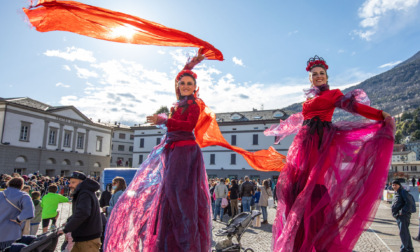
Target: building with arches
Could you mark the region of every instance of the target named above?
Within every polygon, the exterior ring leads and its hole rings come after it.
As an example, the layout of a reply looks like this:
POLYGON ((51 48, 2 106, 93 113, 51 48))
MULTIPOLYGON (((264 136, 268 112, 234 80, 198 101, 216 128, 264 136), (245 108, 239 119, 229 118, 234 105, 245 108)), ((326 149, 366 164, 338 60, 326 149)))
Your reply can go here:
POLYGON ((25 97, 23 98, 0 98, 0 173, 14 173, 27 174, 37 172, 43 175, 52 176, 65 176, 76 170, 82 171, 88 175, 98 176, 102 170, 110 164, 111 135, 112 129, 102 124, 94 122, 73 106, 53 106, 25 97))

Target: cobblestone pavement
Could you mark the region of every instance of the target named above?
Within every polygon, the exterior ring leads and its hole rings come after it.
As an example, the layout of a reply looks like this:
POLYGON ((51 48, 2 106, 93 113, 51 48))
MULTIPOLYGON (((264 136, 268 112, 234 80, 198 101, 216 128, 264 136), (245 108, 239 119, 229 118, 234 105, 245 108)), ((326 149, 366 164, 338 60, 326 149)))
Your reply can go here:
MULTIPOLYGON (((371 225, 360 237, 353 251, 363 252, 368 251, 376 252, 383 251, 398 251, 401 244, 399 236, 399 231, 395 220, 391 215, 390 204, 382 201, 374 220, 371 225)), ((268 211, 268 220, 269 224, 261 225, 262 226, 257 228, 251 226, 244 234, 241 240, 242 246, 246 248, 251 248, 256 252, 269 252, 270 250, 272 233, 271 234, 272 225, 275 215, 275 209, 269 208, 268 211)), ((71 212, 71 204, 67 203, 59 205, 60 217, 56 224, 63 224, 71 212)), ((419 225, 418 212, 412 215, 410 229, 411 236, 417 236, 419 229, 419 225)), ((219 221, 213 221, 213 249, 217 241, 218 242, 226 237, 219 237, 214 235, 217 230, 225 226, 219 221)), ((59 252, 65 237, 61 236, 55 252, 59 252)), ((413 240, 414 250, 420 252, 420 243, 413 240)), ((226 224, 229 217, 225 215, 223 220, 226 224)), ((42 232, 41 226, 38 235, 42 232)))

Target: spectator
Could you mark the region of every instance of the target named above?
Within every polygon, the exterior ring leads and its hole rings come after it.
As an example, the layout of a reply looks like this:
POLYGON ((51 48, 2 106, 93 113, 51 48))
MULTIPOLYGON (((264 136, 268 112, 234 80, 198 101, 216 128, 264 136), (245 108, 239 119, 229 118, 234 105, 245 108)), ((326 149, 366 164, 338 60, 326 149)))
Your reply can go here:
POLYGON ((404 251, 410 252, 414 251, 409 230, 410 221, 411 213, 409 209, 409 205, 407 203, 408 192, 403 188, 398 180, 394 180, 392 183, 393 190, 395 191, 393 202, 391 209, 392 209, 392 214, 396 219, 400 232, 400 236, 402 243, 400 251, 404 251))
POLYGON ((239 212, 238 211, 238 205, 239 191, 239 187, 235 178, 231 182, 232 186, 230 189, 230 200, 231 208, 232 218, 236 216, 239 212))
POLYGON ((59 213, 57 211, 59 203, 62 203, 69 202, 68 198, 56 193, 57 191, 57 187, 55 184, 51 184, 48 188, 48 192, 42 199, 41 205, 42 209, 42 221, 43 233, 47 232, 50 221, 51 220, 52 222, 51 229, 55 229, 56 227, 56 221, 59 213))
POLYGON ((249 177, 247 176, 245 176, 245 181, 242 185, 241 188, 240 195, 242 199, 243 211, 246 212, 250 212, 251 210, 251 201, 255 191, 254 186, 254 184, 249 181, 249 177))
POLYGON ((101 208, 108 206, 111 198, 112 196, 111 192, 112 190, 112 183, 108 183, 110 184, 107 184, 105 189, 101 194, 99 202, 101 208))
POLYGON ((260 203, 261 193, 261 189, 262 188, 258 187, 255 193, 252 198, 253 198, 254 203, 255 207, 254 209, 258 210, 259 211, 261 210, 260 203))
POLYGON ((38 191, 33 191, 31 194, 33 204, 35 209, 34 217, 35 218, 31 219, 30 225, 30 235, 36 235, 42 218, 42 209, 41 202, 40 197, 41 199, 41 193, 38 191))
POLYGON ((29 195, 21 191, 24 184, 24 180, 20 177, 15 177, 10 179, 7 184, 8 188, 4 191, 0 193, 0 207, 1 211, 0 218, 0 229, 2 234, 0 237, 0 250, 1 250, 11 245, 17 239, 21 238, 22 234, 23 225, 23 221, 30 219, 34 217, 34 207, 31 199, 29 195))
POLYGON ((103 210, 107 215, 109 217, 113 208, 117 202, 119 198, 127 187, 125 179, 122 177, 115 177, 112 182, 112 196, 109 203, 109 206, 103 208, 103 210))
POLYGON ((414 177, 412 179, 412 186, 415 187, 415 183, 416 181, 414 177))
POLYGON ((260 202, 259 202, 261 207, 263 218, 263 222, 260 224, 268 224, 267 205, 268 207, 268 198, 272 196, 271 187, 269 186, 269 182, 268 180, 264 180, 263 183, 263 185, 259 187, 261 190, 261 195, 260 202))
POLYGON ((221 180, 220 178, 220 183, 216 186, 214 191, 216 199, 215 203, 214 216, 213 220, 217 220, 217 216, 220 212, 220 221, 223 221, 223 216, 224 208, 221 207, 222 200, 223 198, 227 198, 228 193, 228 189, 225 184, 225 180, 222 178, 221 180))
POLYGON ((212 179, 209 186, 210 186, 209 192, 210 192, 211 203, 212 209, 212 213, 214 213, 215 207, 215 196, 214 191, 217 184, 214 180, 215 179, 212 179))
POLYGON ((63 231, 59 231, 59 233, 67 233, 71 232, 71 235, 75 243, 71 252, 88 252, 99 251, 101 245, 100 238, 102 234, 102 219, 100 211, 99 202, 95 194, 96 191, 100 189, 99 183, 87 177, 84 173, 76 171, 71 174, 69 186, 73 193, 72 215, 68 220, 63 231))

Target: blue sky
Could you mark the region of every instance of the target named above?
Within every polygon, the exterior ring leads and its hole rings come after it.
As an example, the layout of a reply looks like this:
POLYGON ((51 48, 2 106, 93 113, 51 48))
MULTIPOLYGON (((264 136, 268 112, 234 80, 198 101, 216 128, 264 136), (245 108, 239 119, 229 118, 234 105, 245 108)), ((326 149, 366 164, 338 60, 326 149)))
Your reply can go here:
MULTIPOLYGON (((317 54, 325 58, 329 66, 330 85, 334 88, 344 88, 386 71, 420 51, 420 5, 419 0, 291 1, 198 1, 82 0, 81 2, 130 14, 190 33, 212 44, 224 53, 225 61, 205 61, 196 68, 201 98, 216 112, 246 111, 255 108, 274 109, 283 107, 303 100, 302 89, 310 84, 305 70, 307 58, 317 54)), ((29 97, 54 106, 73 105, 93 120, 118 121, 130 125, 143 123, 146 115, 153 114, 161 105, 170 106, 176 100, 173 91, 173 79, 189 57, 195 54, 196 49, 123 44, 104 41, 65 32, 40 33, 30 26, 20 8, 29 6, 28 0, 13 0, 2 3, 0 10, 2 40, 0 50, 0 97, 29 97)))

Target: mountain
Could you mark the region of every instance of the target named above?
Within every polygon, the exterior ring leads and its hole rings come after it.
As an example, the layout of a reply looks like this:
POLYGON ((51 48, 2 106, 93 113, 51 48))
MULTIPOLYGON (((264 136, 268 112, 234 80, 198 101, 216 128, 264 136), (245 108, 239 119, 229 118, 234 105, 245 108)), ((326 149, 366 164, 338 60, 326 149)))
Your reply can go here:
MULTIPOLYGON (((366 80, 355 86, 342 90, 343 94, 355 89, 363 89, 368 95, 371 101, 371 105, 376 108, 384 110, 394 116, 406 111, 410 111, 420 107, 420 51, 410 58, 387 71, 366 80)), ((334 121, 339 120, 354 120, 355 117, 348 113, 337 109, 334 115, 334 121)), ((296 103, 282 109, 290 113, 295 113, 301 111, 302 107, 302 103, 296 103)))

